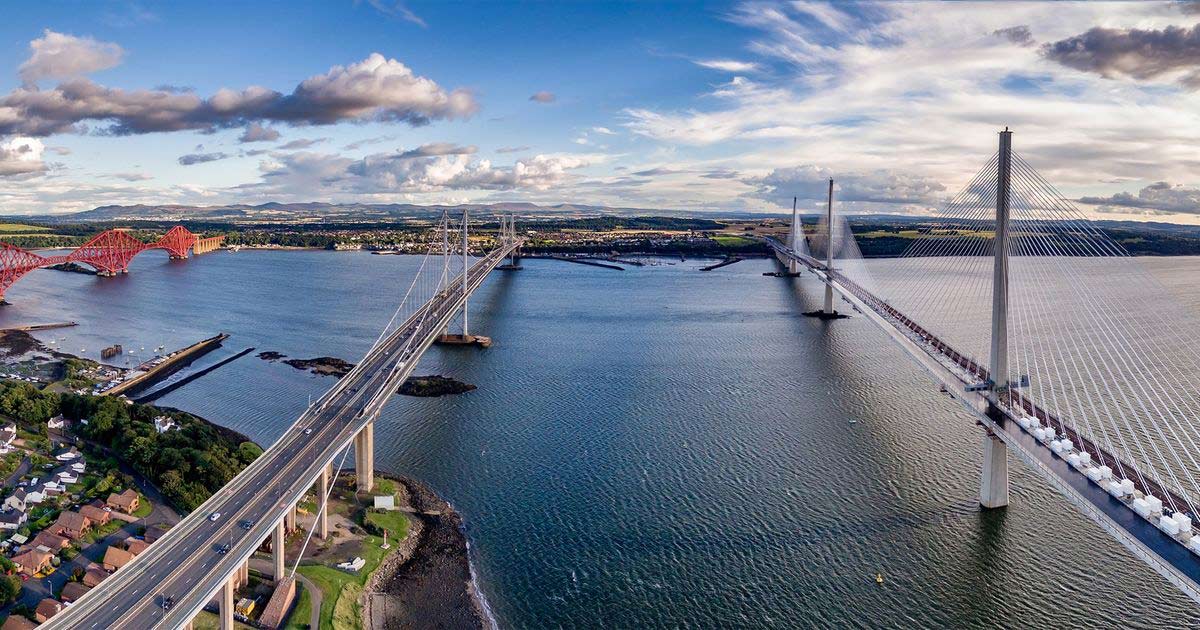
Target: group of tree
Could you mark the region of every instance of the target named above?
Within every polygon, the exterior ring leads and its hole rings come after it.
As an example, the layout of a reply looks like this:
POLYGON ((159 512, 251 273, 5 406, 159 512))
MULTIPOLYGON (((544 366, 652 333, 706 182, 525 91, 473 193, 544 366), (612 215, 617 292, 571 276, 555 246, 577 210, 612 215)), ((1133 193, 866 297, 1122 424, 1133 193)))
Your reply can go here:
POLYGON ((23 430, 45 435, 45 421, 59 413, 72 420, 87 420, 87 424, 77 423, 79 433, 94 443, 107 448, 113 456, 129 465, 156 485, 179 508, 191 511, 261 454, 261 449, 251 442, 239 442, 209 423, 185 413, 164 410, 148 405, 129 404, 118 398, 44 392, 25 382, 7 381, 0 385, 0 413, 17 420, 23 430), (159 434, 154 425, 154 418, 161 415, 171 416, 177 427, 159 434))
POLYGON ((167 498, 180 508, 189 511, 196 508, 259 455, 262 450, 250 442, 234 442, 212 425, 188 414, 165 411, 149 405, 128 404, 116 398, 66 394, 62 396, 61 409, 66 418, 89 420, 78 431, 88 439, 107 446, 114 454, 157 485, 167 498), (166 415, 177 425, 172 429, 159 434, 154 424, 154 417, 166 415))

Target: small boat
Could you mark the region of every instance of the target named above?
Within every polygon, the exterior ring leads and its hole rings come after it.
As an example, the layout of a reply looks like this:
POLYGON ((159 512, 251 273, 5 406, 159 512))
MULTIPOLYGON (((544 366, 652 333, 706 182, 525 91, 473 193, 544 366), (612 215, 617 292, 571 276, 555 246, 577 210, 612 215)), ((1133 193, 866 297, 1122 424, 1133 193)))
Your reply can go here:
POLYGON ((850 419, 849 422, 849 424, 856 424, 858 421, 855 419, 850 419))
POLYGON ((884 578, 882 574, 883 573, 877 573, 876 577, 875 579, 877 584, 883 584, 884 582, 884 578))

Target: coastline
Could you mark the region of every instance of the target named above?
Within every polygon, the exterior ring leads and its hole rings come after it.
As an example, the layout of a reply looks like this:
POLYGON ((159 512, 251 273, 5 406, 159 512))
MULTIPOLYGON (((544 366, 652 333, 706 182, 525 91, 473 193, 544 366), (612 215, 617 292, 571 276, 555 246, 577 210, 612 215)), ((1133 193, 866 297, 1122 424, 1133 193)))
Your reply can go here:
POLYGON ((469 548, 461 517, 453 507, 423 482, 407 477, 377 471, 377 475, 396 482, 406 495, 403 508, 410 518, 410 536, 386 557, 369 579, 362 595, 363 627, 369 630, 421 627, 487 629, 495 627, 486 602, 478 589, 469 556, 469 548))

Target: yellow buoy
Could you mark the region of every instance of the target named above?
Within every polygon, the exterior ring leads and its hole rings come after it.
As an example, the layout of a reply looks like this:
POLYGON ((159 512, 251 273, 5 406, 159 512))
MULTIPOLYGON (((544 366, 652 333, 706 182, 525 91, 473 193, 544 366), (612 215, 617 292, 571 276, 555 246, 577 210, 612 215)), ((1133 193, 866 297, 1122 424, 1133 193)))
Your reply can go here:
POLYGON ((884 578, 882 574, 883 573, 877 573, 876 578, 875 577, 877 584, 881 584, 884 582, 884 578))

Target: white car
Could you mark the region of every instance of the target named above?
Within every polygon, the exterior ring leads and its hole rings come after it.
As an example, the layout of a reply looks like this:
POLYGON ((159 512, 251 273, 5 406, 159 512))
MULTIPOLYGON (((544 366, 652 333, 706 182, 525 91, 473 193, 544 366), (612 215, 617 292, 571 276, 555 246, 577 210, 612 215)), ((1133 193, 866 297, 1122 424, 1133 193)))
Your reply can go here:
POLYGON ((214 512, 209 516, 209 520, 214 522, 218 520, 220 518, 221 514, 218 512, 214 512))
POLYGON ((307 428, 303 431, 305 435, 309 435, 313 432, 312 428, 307 428))

